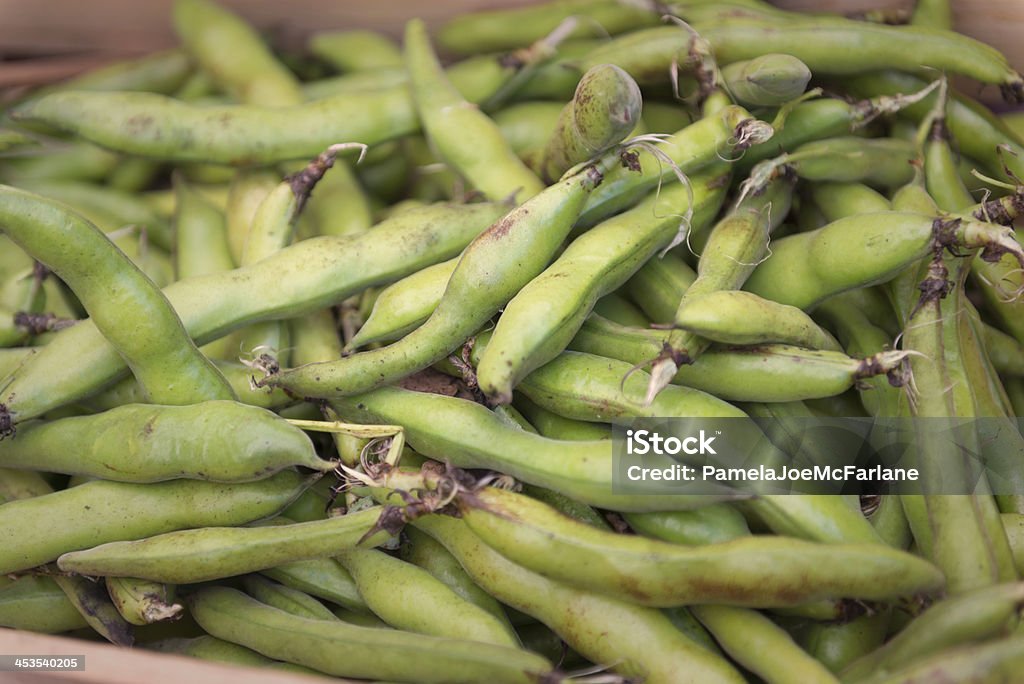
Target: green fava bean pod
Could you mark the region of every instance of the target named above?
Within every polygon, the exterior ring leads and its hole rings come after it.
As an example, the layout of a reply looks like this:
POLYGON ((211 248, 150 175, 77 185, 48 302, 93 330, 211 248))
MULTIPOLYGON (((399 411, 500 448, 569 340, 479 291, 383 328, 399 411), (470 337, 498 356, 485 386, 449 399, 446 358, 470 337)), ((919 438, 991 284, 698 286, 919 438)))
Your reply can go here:
POLYGON ((641 114, 642 98, 638 85, 626 72, 613 64, 601 64, 588 69, 579 82, 572 100, 563 108, 550 139, 541 154, 542 177, 548 182, 556 180, 572 167, 596 156, 624 140, 628 134, 636 128, 641 114))
POLYGON ((972 643, 978 643, 1010 634, 1019 623, 1019 612, 1024 602, 1024 584, 1018 582, 987 587, 944 599, 934 604, 914 619, 896 635, 882 646, 847 666, 842 672, 843 682, 864 681, 885 672, 899 669, 929 656, 939 654, 948 649, 972 643))
MULTIPOLYGON (((785 402, 836 396, 850 389, 860 380, 877 376, 885 376, 901 368, 906 355, 904 351, 884 351, 862 359, 831 351, 813 351, 785 345, 762 345, 744 349, 708 349, 693 364, 680 366, 671 383, 701 390, 727 401, 785 402)), ((636 364, 644 364, 662 352, 670 332, 621 326, 592 315, 569 345, 569 349, 636 364)))
POLYGON ((354 613, 369 614, 369 609, 359 594, 353 579, 349 573, 334 558, 321 558, 287 563, 263 570, 259 573, 288 587, 336 604, 354 613))
POLYGON ((352 574, 361 594, 373 612, 391 626, 399 629, 442 637, 475 641, 516 648, 521 646, 507 619, 500 619, 482 608, 458 595, 455 591, 420 567, 392 557, 380 551, 356 549, 342 552, 336 558, 352 574))
POLYGON ((505 142, 497 125, 474 105, 466 101, 448 79, 431 47, 425 24, 418 19, 407 23, 405 35, 405 60, 417 109, 427 137, 442 157, 473 186, 491 199, 499 200, 514 196, 524 200, 540 192, 544 184, 526 167, 505 142))
POLYGON ((814 682, 826 684, 838 684, 839 680, 820 663, 800 648, 787 633, 768 618, 754 610, 716 605, 703 605, 690 608, 695 617, 710 631, 719 645, 747 670, 756 674, 768 684, 808 684, 814 682))
POLYGON ((249 482, 265 478, 283 469, 298 466, 324 472, 333 469, 334 464, 319 458, 305 433, 267 410, 227 401, 209 401, 184 406, 126 405, 101 413, 26 424, 15 439, 0 442, 0 464, 10 467, 96 477, 118 482, 147 483, 182 478, 220 482, 249 482))
POLYGON ((624 288, 630 299, 637 304, 655 324, 669 324, 673 319, 681 296, 698 276, 688 264, 671 251, 655 259, 650 259, 625 283, 624 288))
POLYGON ((669 384, 681 366, 692 364, 710 345, 710 341, 699 337, 680 327, 679 319, 683 314, 690 300, 711 292, 740 289, 753 271, 769 254, 771 232, 780 225, 790 210, 794 180, 789 174, 780 174, 769 181, 759 192, 742 194, 728 213, 712 228, 699 260, 696 280, 681 296, 666 343, 656 356, 649 360, 653 363, 645 401, 649 402, 669 384))
POLYGON ((277 60, 252 27, 241 18, 209 0, 176 0, 173 13, 176 32, 187 50, 217 85, 241 102, 273 107, 296 105, 304 100, 297 79, 277 60))
POLYGON ((262 667, 273 664, 275 661, 247 648, 207 635, 190 638, 171 638, 141 644, 140 647, 159 652, 180 654, 208 661, 254 667, 262 667))
POLYGON ((568 345, 599 298, 617 289, 646 261, 672 241, 680 227, 680 216, 692 213, 689 228, 697 231, 711 222, 723 202, 727 173, 719 166, 692 180, 690 189, 678 183, 652 195, 635 208, 608 220, 577 238, 552 265, 526 285, 506 305, 477 367, 479 386, 489 399, 500 404, 511 402, 513 388, 528 374, 551 360, 568 345))
POLYGON ((236 265, 241 264, 250 227, 261 204, 278 185, 280 179, 273 172, 261 169, 239 170, 230 183, 225 211, 226 215, 228 239, 233 260, 236 265))
POLYGON ((263 604, 235 590, 219 587, 205 587, 188 597, 190 611, 200 625, 212 635, 250 648, 266 656, 309 667, 334 676, 366 677, 418 683, 477 684, 482 681, 504 684, 534 684, 565 681, 552 676, 552 666, 546 659, 521 650, 477 642, 436 637, 399 631, 359 627, 342 622, 302 618, 263 604), (344 643, 346 648, 338 650, 338 643, 344 643))
POLYGON ((484 543, 463 521, 441 516, 425 516, 414 521, 413 525, 441 543, 454 555, 477 584, 500 601, 539 620, 550 628, 574 650, 594 663, 611 664, 615 671, 627 676, 640 676, 648 684, 666 684, 682 682, 689 684, 737 684, 745 680, 725 659, 706 650, 681 632, 662 612, 614 598, 582 590, 576 585, 555 582, 510 561, 484 543))
POLYGON ((714 504, 689 511, 659 512, 653 513, 625 513, 624 518, 633 530, 644 536, 677 544, 697 546, 728 541, 750 535, 750 531, 747 522, 740 512, 730 504, 714 504))
POLYGON ((676 317, 676 324, 681 328, 714 342, 736 345, 753 345, 769 343, 779 343, 814 349, 842 351, 838 343, 830 334, 821 328, 803 311, 795 307, 779 304, 747 292, 737 291, 719 291, 688 299, 686 308, 676 317))
POLYGON ((235 266, 228 242, 227 228, 224 213, 200 192, 190 186, 179 174, 174 177, 175 201, 175 246, 174 255, 176 276, 178 280, 232 270, 235 266))
POLYGON ((403 559, 422 568, 450 588, 461 598, 481 608, 511 628, 505 610, 497 600, 477 585, 461 566, 456 558, 441 544, 425 533, 409 525, 404 531, 408 541, 400 549, 403 559))
POLYGON ((747 282, 745 289, 767 299, 809 310, 829 296, 848 290, 889 281, 907 266, 928 255, 935 247, 972 249, 981 248, 993 257, 1007 252, 1024 264, 1024 254, 1014 239, 1012 231, 985 224, 956 221, 948 223, 917 214, 891 212, 842 218, 814 231, 785 237, 773 243, 771 257, 758 266, 747 282))
MULTIPOLYGON (((0 229, 53 270, 75 293, 85 306, 98 329, 126 360, 133 373, 153 400, 164 404, 191 403, 194 397, 233 399, 234 394, 226 380, 195 346, 168 300, 147 277, 94 226, 52 201, 11 188, 0 188, 0 229), (134 323, 124 318, 125 311, 146 317, 143 323, 134 323)), ((5 409, 0 419, 0 433, 10 430, 5 409)))
POLYGON ((426 322, 397 342, 379 349, 363 352, 329 363, 314 364, 270 374, 259 383, 264 386, 281 387, 301 397, 334 397, 358 394, 394 381, 437 362, 463 343, 533 278, 543 271, 577 219, 587 197, 602 181, 605 172, 618 162, 618 154, 609 153, 597 162, 547 188, 510 212, 477 237, 464 251, 437 307, 426 322))
MULTIPOLYGON (((334 165, 338 154, 357 145, 342 143, 328 148, 303 168, 276 185, 260 202, 248 224, 244 246, 238 265, 242 267, 254 264, 273 255, 285 247, 292 241, 296 221, 314 188, 328 170, 334 165)), ((264 321, 241 331, 235 336, 243 353, 256 356, 264 349, 277 357, 279 363, 288 363, 290 348, 287 325, 280 321, 264 321)))
MULTIPOLYGON (((282 391, 254 387, 252 383, 253 368, 240 362, 214 361, 215 365, 232 387, 240 403, 265 409, 275 410, 293 405, 298 401, 282 391)), ((147 399, 141 387, 135 379, 130 376, 81 402, 83 406, 93 411, 104 411, 130 404, 146 403, 147 399)), ((208 354, 216 349, 211 349, 211 345, 203 345, 202 350, 208 354)), ((224 341, 231 341, 231 337, 218 339, 212 346, 224 341)))
POLYGON ((20 470, 0 468, 0 504, 15 500, 34 497, 52 493, 53 489, 47 481, 38 473, 20 470))
POLYGON ((567 351, 525 377, 518 387, 518 391, 541 407, 568 418, 593 422, 605 423, 617 418, 640 417, 741 417, 745 415, 742 411, 712 395, 691 388, 674 385, 667 387, 650 403, 643 402, 649 378, 646 373, 638 372, 630 376, 631 368, 628 363, 578 352, 567 351))
MULTIPOLYGON (((202 345, 248 323, 260 320, 290 318, 334 304, 372 285, 392 281, 419 269, 454 256, 508 208, 505 204, 480 203, 467 205, 436 205, 415 209, 385 221, 366 233, 346 238, 321 237, 304 240, 252 266, 225 273, 174 283, 167 288, 166 294, 191 335, 202 345)), ((55 407, 83 398, 117 379, 125 370, 124 360, 104 338, 92 321, 83 321, 63 331, 25 365, 0 394, 0 402, 6 405, 15 422, 35 417, 55 407)))
POLYGON ((842 669, 858 658, 879 648, 885 640, 893 612, 887 605, 848 621, 805 623, 795 630, 795 637, 803 649, 838 676, 842 669))
POLYGON ((652 496, 612 493, 612 444, 608 439, 577 441, 548 439, 509 425, 491 411, 476 402, 445 396, 386 387, 355 397, 331 400, 332 408, 345 419, 365 424, 401 424, 410 447, 423 456, 447 461, 459 467, 492 469, 537 486, 551 489, 596 507, 619 511, 682 510, 704 506, 719 500, 717 496, 676 494, 652 496))
POLYGON ((803 94, 811 77, 811 73, 806 64, 790 54, 766 54, 748 61, 730 64, 721 69, 725 89, 742 105, 752 107, 763 107, 780 106, 796 99, 803 94))
POLYGON ((259 575, 252 574, 242 577, 242 583, 246 592, 261 602, 271 606, 298 616, 314 619, 335 620, 339 619, 324 605, 320 601, 305 593, 264 578, 259 575))
POLYGON ((626 597, 643 605, 668 606, 704 603, 752 607, 792 606, 822 599, 845 597, 880 600, 940 590, 945 582, 938 568, 905 552, 873 544, 821 544, 779 537, 745 537, 721 544, 684 548, 659 541, 614 534, 571 520, 543 504, 509 492, 488 488, 462 497, 459 506, 465 521, 485 542, 515 562, 551 578, 602 593, 626 597))
POLYGON ((375 300, 370 315, 346 346, 349 349, 356 349, 374 342, 397 340, 426 321, 430 316, 443 296, 449 280, 459 261, 459 257, 430 266, 408 276, 382 290, 375 300))
POLYGON ((1013 681, 1024 666, 1024 637, 1017 635, 981 644, 947 650, 890 673, 879 674, 862 681, 866 684, 916 684, 920 682, 973 682, 979 684, 996 684, 1013 681))
MULTIPOLYGON (((947 105, 946 123, 962 154, 983 164, 990 173, 1001 174, 1004 163, 1014 174, 1021 175, 1024 169, 1020 154, 1024 149, 1020 140, 988 108, 974 100, 954 92, 947 105), (1007 146, 1013 151, 1009 154, 998 154, 999 146, 1007 146)), ((844 80, 844 86, 855 95, 863 97, 890 97, 921 90, 926 84, 925 80, 913 74, 890 70, 867 74, 844 80)), ((937 92, 908 105, 902 113, 913 120, 922 121, 936 105, 937 92)))
POLYGON ((509 9, 495 9, 469 13, 449 19, 439 30, 438 41, 445 49, 461 54, 468 54, 527 46, 555 29, 561 22, 572 17, 580 18, 570 35, 574 37, 607 36, 656 23, 656 17, 645 8, 627 5, 607 0, 557 0, 529 6, 509 9))
POLYGON ((783 164, 794 172, 803 180, 822 182, 861 182, 888 188, 896 188, 908 182, 913 177, 913 169, 908 162, 916 156, 914 145, 904 140, 889 138, 865 138, 854 136, 847 136, 809 142, 774 160, 764 162, 751 170, 751 178, 758 178, 766 169, 772 170, 783 164))
POLYGON ((784 24, 750 21, 722 22, 711 25, 694 24, 700 36, 711 45, 717 60, 724 64, 750 59, 769 53, 784 53, 799 58, 816 74, 846 75, 888 69, 916 70, 923 65, 947 72, 965 75, 985 83, 999 85, 1008 102, 1020 101, 1024 96, 1024 79, 1010 67, 1005 57, 990 46, 956 33, 922 27, 898 27, 828 18, 821 20, 808 19, 784 24))
POLYGON ((155 581, 181 584, 202 582, 267 569, 286 563, 324 557, 358 545, 373 546, 386 542, 390 535, 377 527, 381 509, 373 508, 342 516, 304 523, 250 527, 208 527, 170 532, 135 541, 111 542, 85 550, 66 553, 58 559, 58 566, 65 571, 94 575, 138 577, 155 581))
POLYGON ((272 515, 285 507, 308 486, 312 478, 286 471, 261 481, 243 484, 224 484, 182 480, 142 485, 96 480, 65 490, 25 500, 8 502, 0 507, 0 574, 28 569, 55 559, 63 553, 114 541, 137 539, 170 531, 202 526, 240 524, 272 515), (51 524, 54 519, 63 521, 58 527, 51 524))
POLYGON ((342 140, 355 140, 372 145, 415 132, 419 124, 405 85, 397 87, 368 91, 358 98, 342 93, 313 102, 289 107, 269 107, 250 105, 224 105, 200 106, 145 92, 99 93, 73 91, 56 93, 20 105, 11 112, 12 117, 22 121, 43 122, 115 151, 173 162, 203 162, 242 166, 265 164, 312 157, 329 145, 342 140))
POLYGON ((316 33, 309 38, 307 45, 312 54, 328 63, 340 72, 356 72, 390 68, 401 68, 403 64, 401 51, 390 37, 373 31, 365 30, 347 30, 316 33))
POLYGON ((0 626, 15 629, 47 634, 64 632, 89 626, 82 614, 50 576, 25 575, 7 584, 0 585, 0 626))

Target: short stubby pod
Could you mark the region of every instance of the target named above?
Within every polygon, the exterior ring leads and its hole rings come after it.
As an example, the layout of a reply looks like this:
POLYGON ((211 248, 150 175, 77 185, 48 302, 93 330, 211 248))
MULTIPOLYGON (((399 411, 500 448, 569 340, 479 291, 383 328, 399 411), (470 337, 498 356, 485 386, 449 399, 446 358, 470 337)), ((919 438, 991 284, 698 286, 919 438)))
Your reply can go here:
POLYGON ((626 71, 612 64, 599 64, 589 69, 580 80, 572 100, 563 107, 554 131, 543 152, 542 172, 546 180, 555 181, 571 167, 594 157, 624 140, 639 122, 642 108, 642 97, 638 85, 626 71))
POLYGON ((206 480, 214 482, 249 482, 265 478, 285 468, 299 466, 323 472, 333 469, 335 464, 318 457, 310 440, 304 432, 268 410, 231 401, 217 400, 182 406, 130 404, 97 414, 24 424, 15 438, 0 442, 0 463, 3 467, 90 476, 118 482, 148 483, 180 478, 206 480))
POLYGON ((812 75, 810 69, 799 59, 790 55, 773 53, 760 56, 751 60, 733 63, 723 68, 722 73, 726 88, 741 105, 748 106, 779 106, 794 100, 803 94, 812 75))

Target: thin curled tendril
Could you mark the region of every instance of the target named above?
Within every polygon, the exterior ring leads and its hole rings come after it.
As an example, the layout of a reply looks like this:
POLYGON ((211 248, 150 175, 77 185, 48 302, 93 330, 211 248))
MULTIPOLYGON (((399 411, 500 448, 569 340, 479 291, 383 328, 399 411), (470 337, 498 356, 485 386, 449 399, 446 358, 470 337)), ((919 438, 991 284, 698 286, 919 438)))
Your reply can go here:
MULTIPOLYGON (((681 218, 680 226, 670 244, 660 252, 658 256, 663 256, 673 248, 686 240, 691 227, 694 210, 695 196, 691 181, 674 160, 665 152, 653 144, 664 142, 666 138, 663 134, 649 134, 635 137, 620 143, 619 150, 626 151, 638 148, 648 153, 658 161, 660 170, 663 165, 668 166, 681 184, 687 189, 688 201, 687 210, 681 218)), ((655 198, 659 197, 663 182, 662 173, 659 173, 655 198)))

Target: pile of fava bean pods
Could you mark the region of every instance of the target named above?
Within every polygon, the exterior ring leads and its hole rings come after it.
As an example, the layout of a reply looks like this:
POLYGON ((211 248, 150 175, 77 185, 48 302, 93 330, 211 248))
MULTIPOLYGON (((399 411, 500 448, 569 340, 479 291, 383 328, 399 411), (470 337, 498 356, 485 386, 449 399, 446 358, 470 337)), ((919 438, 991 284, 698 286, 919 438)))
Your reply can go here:
POLYGON ((180 47, 97 69, 63 82, 2 94, 0 140, 0 626, 346 681, 479 684, 1024 682, 1024 441, 1016 417, 1024 414, 1024 248, 1012 225, 1024 209, 1024 113, 998 115, 953 87, 1024 102, 1024 80, 995 49, 951 30, 948 0, 920 0, 911 13, 798 14, 755 0, 652 2, 565 0, 459 15, 434 28, 407 16, 401 40, 362 30, 325 30, 289 52, 213 0, 175 0, 171 18, 180 47), (975 445, 1008 458, 1013 495, 980 484, 967 494, 636 494, 614 484, 612 422, 634 418, 771 418, 770 447, 787 460, 812 447, 784 426, 827 417, 989 419, 1003 426, 996 435, 971 427, 975 445))

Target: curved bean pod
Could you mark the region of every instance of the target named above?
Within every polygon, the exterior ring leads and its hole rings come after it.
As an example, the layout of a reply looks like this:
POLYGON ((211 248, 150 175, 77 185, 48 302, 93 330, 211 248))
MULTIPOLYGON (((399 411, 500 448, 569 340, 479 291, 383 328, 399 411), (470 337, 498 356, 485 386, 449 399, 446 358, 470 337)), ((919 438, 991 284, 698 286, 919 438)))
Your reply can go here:
POLYGON ((19 121, 43 122, 115 151, 176 162, 204 162, 244 166, 308 158, 339 140, 354 140, 373 145, 417 131, 418 123, 407 89, 403 86, 366 92, 360 99, 344 93, 313 102, 290 107, 263 107, 252 105, 224 105, 203 107, 181 102, 168 97, 143 92, 95 93, 74 91, 55 93, 20 105, 10 112, 19 121))
POLYGON ((1024 665, 1024 637, 1018 635, 982 644, 948 650, 894 672, 874 676, 864 681, 873 684, 913 684, 917 682, 942 681, 971 681, 980 684, 997 684, 1002 681, 1012 680, 1024 665))
POLYGON ((307 44, 310 53, 327 62, 340 72, 358 72, 389 68, 401 68, 403 64, 401 51, 391 38, 377 32, 366 30, 348 30, 319 32, 309 37, 307 44))
POLYGON ((574 224, 588 195, 600 184, 606 171, 618 162, 618 154, 610 153, 599 161, 547 188, 510 212, 477 237, 464 251, 448 283, 444 296, 427 322, 397 342, 382 348, 357 354, 329 363, 313 364, 272 374, 260 382, 264 386, 281 387, 302 397, 333 397, 357 394, 396 380, 435 363, 463 343, 533 278, 543 270, 574 224))
POLYGON ((775 242, 772 247, 773 255, 755 269, 744 289, 766 298, 808 310, 829 296, 851 289, 884 282, 893 278, 908 265, 926 256, 938 246, 969 249, 982 248, 997 256, 1007 251, 1024 264, 1024 254, 1013 238, 1012 231, 1001 231, 985 224, 959 222, 949 225, 931 218, 914 214, 893 212, 844 218, 815 231, 789 236, 775 242))
POLYGON ((447 461, 459 467, 493 469, 529 483, 557 491, 593 506, 621 511, 681 510, 713 503, 715 496, 666 495, 657 497, 616 494, 612 492, 612 446, 610 440, 588 441, 569 441, 548 439, 508 425, 486 408, 474 402, 440 395, 414 392, 391 387, 386 387, 355 397, 332 400, 331 405, 343 418, 357 422, 399 424, 404 427, 407 441, 418 454, 447 461))
POLYGON ((576 239, 552 265, 522 288, 506 305, 477 367, 479 387, 493 401, 500 404, 511 402, 512 390, 520 380, 552 359, 568 345, 599 298, 615 290, 658 250, 666 246, 676 236, 681 214, 693 213, 689 229, 698 230, 711 222, 722 203, 727 172, 717 166, 692 181, 692 189, 678 184, 650 197, 635 208, 608 220, 576 239))
POLYGON ((863 680, 910 665, 924 658, 958 646, 985 641, 1009 634, 1018 623, 1018 613, 1024 602, 1024 582, 991 586, 969 592, 937 602, 914 619, 887 643, 844 668, 842 675, 844 681, 850 682, 863 680))
POLYGON ((169 583, 194 583, 262 570, 287 563, 329 556, 358 544, 373 546, 386 542, 390 535, 376 527, 380 513, 379 507, 313 522, 253 527, 207 527, 170 532, 134 541, 110 542, 84 550, 65 553, 57 561, 63 571, 92 575, 135 577, 169 583))
POLYGON ((210 525, 240 524, 272 515, 286 506, 307 487, 311 479, 286 471, 261 481, 244 484, 221 484, 181 480, 147 485, 93 481, 62 491, 0 505, 0 574, 27 569, 55 559, 63 553, 113 541, 136 539, 173 530, 210 525), (54 518, 62 520, 61 526, 51 525, 54 518))
MULTIPOLYGON (((953 94, 947 103, 946 122, 953 137, 958 143, 963 154, 984 164, 990 173, 1001 173, 1003 163, 1018 176, 1024 175, 1024 144, 987 108, 976 101, 959 94, 953 94), (1012 150, 1010 154, 1000 155, 996 150, 1002 145, 1006 145, 1012 150)), ((926 83, 922 78, 913 74, 890 70, 861 75, 844 80, 844 86, 855 95, 863 97, 891 97, 922 90, 926 83)), ((903 114, 920 122, 934 108, 938 95, 934 93, 906 106, 903 110, 903 114)))
POLYGON ((397 340, 426 321, 430 316, 443 296, 449 280, 459 261, 458 257, 423 269, 404 278, 382 290, 375 300, 370 315, 346 347, 351 350, 375 342, 397 340))
MULTIPOLYGON (((70 286, 89 311, 92 319, 103 335, 126 360, 133 373, 153 400, 166 404, 189 403, 196 397, 233 399, 234 395, 226 380, 196 348, 167 298, 94 226, 52 201, 11 188, 2 188, 0 192, 0 227, 12 238, 48 266, 70 286), (135 311, 147 317, 142 327, 123 320, 123 311, 135 311)), ((0 434, 6 427, 0 423, 0 434)))
MULTIPOLYGON (((423 267, 454 256, 495 219, 508 211, 505 205, 485 203, 461 206, 439 205, 412 210, 378 225, 367 233, 347 238, 312 238, 285 249, 258 264, 226 273, 173 283, 165 293, 191 334, 201 345, 249 322, 297 316, 335 303, 374 284, 392 281, 423 267), (252 297, 254 290, 262 293, 260 297, 252 297)), ((0 396, 0 402, 6 405, 16 423, 96 392, 125 372, 125 362, 91 321, 84 321, 62 332, 25 365, 0 396)))
POLYGON ((269 411, 233 402, 211 401, 182 406, 126 405, 102 413, 23 425, 17 438, 0 443, 0 464, 9 467, 91 476, 118 482, 147 483, 182 478, 222 482, 247 482, 262 479, 285 468, 300 466, 323 472, 331 470, 335 464, 319 458, 306 434, 269 411))
MULTIPOLYGON (((709 165, 719 162, 723 158, 732 159, 756 142, 763 142, 771 132, 767 125, 758 121, 742 107, 728 106, 721 110, 679 130, 667 140, 658 144, 657 148, 685 174, 692 174, 709 165)), ((580 227, 588 227, 633 205, 662 183, 672 181, 675 177, 673 168, 660 158, 648 151, 640 150, 636 155, 633 166, 639 166, 639 173, 633 168, 614 168, 607 173, 603 183, 591 194, 579 219, 580 227)))
MULTIPOLYGON (((882 352, 863 359, 852 358, 838 352, 808 350, 782 345, 764 345, 745 349, 708 349, 693 364, 681 366, 672 379, 673 383, 701 390, 728 401, 784 402, 834 396, 851 388, 860 379, 885 375, 901 368, 906 353, 898 351, 882 352)), ((635 364, 646 363, 662 351, 669 335, 667 331, 644 330, 617 325, 592 315, 569 345, 570 349, 635 364)))
POLYGON ((646 373, 637 372, 630 376, 631 367, 628 363, 583 353, 569 351, 561 354, 523 379, 517 389, 536 404, 565 417, 592 422, 609 422, 617 418, 636 417, 743 417, 745 413, 712 395, 691 388, 674 385, 667 387, 650 404, 645 404, 644 395, 649 379, 646 373))
POLYGON ((279 62, 252 27, 239 17, 221 6, 207 0, 176 0, 173 12, 175 29, 185 48, 217 85, 241 102, 271 107, 296 105, 304 100, 296 77, 279 62))
POLYGON ((255 574, 243 576, 242 583, 246 592, 261 602, 297 616, 314 619, 331 620, 340 619, 318 600, 305 593, 267 579, 255 574))
POLYGON ((737 345, 755 345, 769 343, 778 343, 813 349, 841 351, 840 346, 830 334, 821 328, 803 311, 795 307, 779 304, 742 291, 719 291, 688 299, 686 308, 676 316, 676 324, 681 328, 714 342, 737 345))
POLYGON ((511 627, 504 609, 497 600, 477 585, 461 566, 456 558, 441 544, 425 533, 410 526, 403 531, 409 541, 400 548, 403 559, 424 569, 455 592, 460 598, 473 604, 484 610, 501 622, 511 627))
POLYGON ((336 604, 354 613, 369 614, 369 609, 359 594, 353 579, 349 573, 334 558, 321 558, 287 563, 263 570, 259 573, 288 587, 336 604))
POLYGON ((519 640, 506 619, 501 619, 473 603, 464 599, 453 590, 422 568, 374 550, 355 549, 341 552, 337 557, 338 561, 352 574, 361 594, 372 611, 394 628, 442 637, 475 641, 513 648, 520 648, 519 640))
POLYGON ((733 607, 714 605, 691 606, 690 611, 712 634, 719 645, 747 670, 752 672, 769 684, 798 684, 814 682, 838 684, 838 679, 820 663, 800 648, 784 630, 756 611, 733 607))
POLYGON ((514 684, 536 684, 552 674, 552 666, 546 659, 520 650, 476 642, 436 637, 399 631, 359 627, 345 623, 301 618, 262 604, 235 590, 218 587, 206 587, 189 596, 190 611, 202 627, 214 636, 243 645, 267 656, 306 666, 334 676, 383 677, 391 680, 428 683, 436 682, 476 684, 481 681, 514 684), (342 653, 335 646, 338 642, 348 645, 342 653))
POLYGON ((647 394, 648 402, 667 386, 681 365, 691 365, 710 345, 710 341, 689 332, 681 327, 679 321, 692 299, 711 292, 740 289, 758 265, 770 255, 769 247, 771 232, 781 224, 790 209, 794 182, 791 176, 782 174, 771 179, 759 192, 743 193, 727 215, 712 228, 698 263, 696 280, 681 296, 665 346, 658 354, 650 359, 653 363, 647 394))
POLYGON ((578 586, 555 582, 510 561, 486 545, 462 521, 440 516, 427 516, 414 521, 413 525, 433 537, 450 551, 479 585, 502 602, 536 618, 549 627, 573 649, 592 662, 613 664, 616 671, 628 676, 641 676, 648 684, 666 684, 678 682, 718 684, 743 682, 743 678, 727 661, 692 641, 673 625, 663 613, 615 598, 581 590, 578 586))
POLYGON ((851 21, 841 22, 830 18, 822 21, 813 20, 770 24, 754 21, 737 21, 695 26, 701 37, 710 43, 719 62, 725 64, 754 58, 767 53, 785 53, 801 59, 815 74, 845 75, 888 69, 899 69, 912 72, 924 65, 943 71, 965 75, 985 83, 999 85, 1007 101, 1019 101, 1024 95, 1024 81, 998 51, 980 42, 952 32, 922 27, 899 27, 851 21))
POLYGON ((487 197, 498 200, 517 195, 524 200, 537 194, 544 186, 534 173, 523 164, 505 142, 497 125, 474 105, 466 101, 447 78, 431 46, 425 24, 420 20, 412 20, 406 24, 404 52, 405 65, 410 75, 410 83, 420 120, 428 139, 447 163, 487 197))
POLYGON ((789 606, 821 599, 844 597, 885 600, 916 593, 937 591, 945 585, 941 572, 931 564, 902 551, 876 545, 819 544, 784 538, 742 538, 716 545, 685 548, 653 540, 618 535, 575 522, 543 504, 509 492, 489 488, 460 497, 460 510, 467 525, 487 543, 519 564, 550 577, 599 592, 628 597, 644 605, 664 606, 704 603, 756 607, 789 606))

